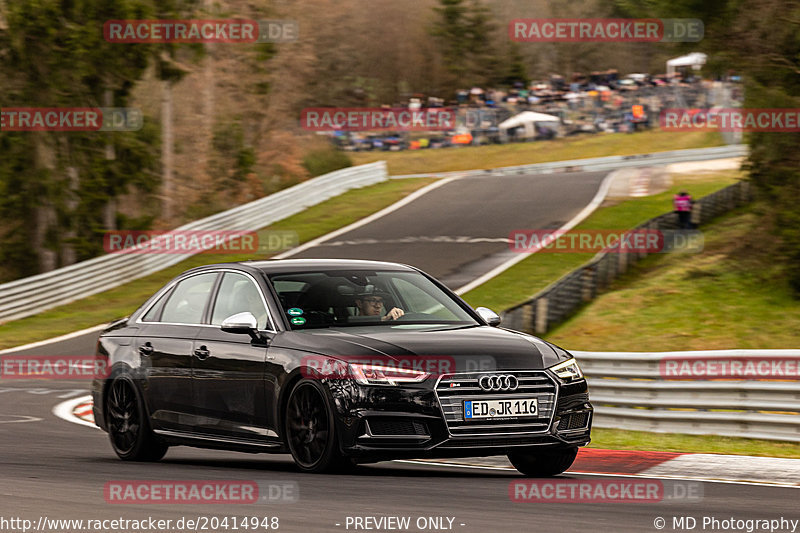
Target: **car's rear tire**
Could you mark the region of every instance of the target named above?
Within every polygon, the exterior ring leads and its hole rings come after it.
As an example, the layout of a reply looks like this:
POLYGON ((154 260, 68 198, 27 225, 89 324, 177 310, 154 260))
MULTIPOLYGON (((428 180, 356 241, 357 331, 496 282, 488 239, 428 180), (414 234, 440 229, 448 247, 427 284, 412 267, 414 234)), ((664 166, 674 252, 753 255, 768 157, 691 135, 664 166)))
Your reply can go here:
POLYGON ((321 384, 312 379, 301 379, 291 390, 286 407, 284 428, 288 447, 295 462, 300 470, 311 473, 333 473, 349 470, 354 464, 351 460, 343 455, 340 451, 333 410, 327 395, 321 384))
POLYGON ((555 451, 539 452, 532 450, 525 450, 513 451, 508 454, 508 459, 517 470, 528 477, 551 477, 562 473, 568 469, 573 463, 577 455, 578 448, 567 448, 555 451))
POLYGON ((118 377, 110 385, 106 402, 107 424, 110 441, 113 449, 120 459, 127 461, 158 461, 163 458, 169 447, 155 436, 150 427, 143 400, 133 382, 128 377, 118 377))

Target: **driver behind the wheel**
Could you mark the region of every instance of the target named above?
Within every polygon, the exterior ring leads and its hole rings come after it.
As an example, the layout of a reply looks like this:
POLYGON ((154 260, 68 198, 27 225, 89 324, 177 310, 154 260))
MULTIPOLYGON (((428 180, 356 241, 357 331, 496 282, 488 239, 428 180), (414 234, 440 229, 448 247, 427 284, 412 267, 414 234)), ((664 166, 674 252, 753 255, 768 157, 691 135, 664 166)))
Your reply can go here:
POLYGON ((396 320, 404 315, 404 311, 398 307, 394 307, 383 316, 384 305, 389 296, 387 293, 377 290, 372 285, 368 285, 365 290, 359 293, 355 297, 355 303, 357 310, 357 315, 362 316, 381 316, 381 321, 396 320))

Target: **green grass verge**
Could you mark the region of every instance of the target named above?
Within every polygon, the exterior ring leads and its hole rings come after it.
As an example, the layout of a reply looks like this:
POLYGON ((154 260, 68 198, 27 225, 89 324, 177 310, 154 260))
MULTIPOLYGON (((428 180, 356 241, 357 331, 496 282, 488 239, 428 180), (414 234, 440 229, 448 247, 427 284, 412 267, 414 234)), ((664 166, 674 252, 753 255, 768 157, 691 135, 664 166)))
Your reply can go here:
MULTIPOLYGON (((0 349, 12 347, 45 339, 94 326, 130 314, 153 293, 171 279, 187 269, 206 264, 268 258, 270 253, 242 255, 199 254, 167 269, 96 295, 26 318, 0 325, 0 349)), ((405 180, 393 180, 347 192, 261 230, 260 235, 267 231, 282 230, 296 231, 301 243, 323 235, 361 219, 400 200, 404 197, 430 183, 434 179, 409 179, 405 180)))
POLYGON ((381 160, 386 160, 390 175, 401 175, 475 169, 484 169, 565 160, 646 153, 716 146, 724 144, 720 135, 715 132, 665 132, 658 129, 630 134, 622 133, 571 137, 547 141, 468 147, 391 152, 358 152, 349 154, 355 166, 381 160))
MULTIPOLYGON (((648 351, 750 348, 797 348, 800 328, 800 301, 793 299, 781 265, 774 237, 762 228, 754 206, 747 206, 728 214, 701 228, 705 236, 704 251, 698 254, 679 254, 651 255, 633 266, 628 273, 614 282, 609 290, 545 336, 548 340, 572 350, 617 351, 648 351)), ((598 428, 592 431, 592 447, 598 448, 732 454, 793 458, 800 458, 800 445, 793 443, 731 437, 668 434, 598 428)))
POLYGON ((793 458, 800 459, 800 445, 793 443, 731 437, 663 433, 657 433, 600 428, 593 428, 591 448, 599 448, 623 450, 656 451, 695 453, 708 453, 793 458))
MULTIPOLYGON (((484 306, 498 310, 503 310, 525 301, 554 281, 590 260, 594 254, 588 253, 555 253, 539 252, 514 266, 495 278, 466 293, 463 298, 473 306, 484 306)), ((651 218, 672 210, 672 195, 684 188, 689 190, 696 199, 733 183, 743 175, 738 171, 722 171, 699 176, 690 176, 678 175, 674 176, 672 187, 665 192, 647 197, 626 199, 614 205, 601 207, 576 227, 575 230, 592 229, 629 229, 651 218)))
POLYGON ((727 215, 702 228, 705 240, 703 252, 695 254, 668 254, 648 256, 612 284, 611 288, 547 335, 548 339, 569 349, 604 351, 647 351, 752 348, 798 348, 800 343, 800 301, 794 299, 776 251, 775 237, 762 228, 752 205, 727 215))

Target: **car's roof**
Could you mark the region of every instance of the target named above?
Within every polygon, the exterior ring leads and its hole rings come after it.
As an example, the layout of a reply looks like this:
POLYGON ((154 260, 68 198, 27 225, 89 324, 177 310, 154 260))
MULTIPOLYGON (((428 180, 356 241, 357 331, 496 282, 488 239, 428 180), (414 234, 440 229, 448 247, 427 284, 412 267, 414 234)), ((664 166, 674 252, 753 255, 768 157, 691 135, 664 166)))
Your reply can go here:
POLYGON ((393 270, 412 271, 416 270, 407 265, 396 263, 377 261, 345 259, 284 259, 282 260, 258 260, 206 265, 198 269, 210 269, 224 267, 240 266, 250 269, 256 269, 268 274, 316 271, 347 270, 393 270))

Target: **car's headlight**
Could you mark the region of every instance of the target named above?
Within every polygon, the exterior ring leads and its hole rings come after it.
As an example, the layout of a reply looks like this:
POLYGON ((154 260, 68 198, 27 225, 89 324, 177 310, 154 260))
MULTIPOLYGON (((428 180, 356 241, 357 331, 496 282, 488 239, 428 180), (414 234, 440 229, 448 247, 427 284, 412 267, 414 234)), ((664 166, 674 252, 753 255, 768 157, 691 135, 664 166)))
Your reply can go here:
POLYGON ((399 383, 418 382, 423 381, 429 377, 428 373, 416 370, 374 365, 350 363, 349 366, 351 376, 355 379, 357 383, 364 385, 395 385, 399 383))
POLYGON ((583 379, 583 374, 577 362, 574 358, 572 358, 549 368, 561 379, 566 382, 571 382, 583 379))

